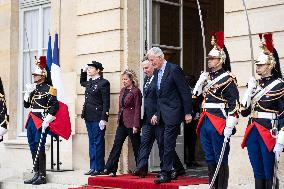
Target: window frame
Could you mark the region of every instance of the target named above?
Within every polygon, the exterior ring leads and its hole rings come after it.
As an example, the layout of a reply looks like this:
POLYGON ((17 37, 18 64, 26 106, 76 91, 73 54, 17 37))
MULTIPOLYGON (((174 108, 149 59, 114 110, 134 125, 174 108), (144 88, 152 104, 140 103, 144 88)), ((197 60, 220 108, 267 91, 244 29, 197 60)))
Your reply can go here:
MULTIPOLYGON (((22 3, 20 7, 19 14, 19 48, 18 71, 18 91, 17 114, 17 136, 20 137, 26 137, 27 135, 25 127, 24 129, 25 123, 24 116, 24 110, 23 99, 24 91, 23 91, 25 83, 23 83, 25 74, 24 73, 24 67, 23 63, 24 53, 29 52, 37 51, 38 56, 43 55, 43 54, 47 49, 44 45, 44 10, 46 8, 50 8, 51 10, 51 4, 49 0, 47 1, 40 1, 39 0, 37 4, 30 4, 28 1, 26 4, 22 3), (37 49, 32 49, 24 50, 24 42, 26 33, 24 26, 24 13, 28 11, 32 11, 33 10, 38 10, 38 17, 39 15, 38 24, 38 36, 37 49)), ((34 57, 29 57, 31 63, 32 65, 34 61, 34 57)), ((32 66, 29 71, 31 72, 26 75, 31 75, 32 70, 32 66)), ((51 28, 51 21, 49 27, 51 28)), ((50 12, 50 16, 51 18, 51 14, 50 12)), ((30 39, 28 39, 29 41, 30 43, 30 39)))

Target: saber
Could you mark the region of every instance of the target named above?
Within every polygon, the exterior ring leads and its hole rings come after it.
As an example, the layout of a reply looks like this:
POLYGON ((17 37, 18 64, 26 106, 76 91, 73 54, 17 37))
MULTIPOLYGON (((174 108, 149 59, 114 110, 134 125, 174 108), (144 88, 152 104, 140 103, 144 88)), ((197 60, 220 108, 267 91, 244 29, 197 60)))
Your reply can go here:
MULTIPOLYGON (((27 43, 28 51, 29 58, 30 68, 30 70, 32 66, 31 57, 31 53, 29 41, 28 35, 26 27, 24 27, 25 34, 27 43)), ((30 77, 30 78, 32 82, 32 77, 30 77)))
POLYGON ((246 16, 248 27, 249 39, 250 43, 251 55, 252 71, 252 75, 253 77, 255 76, 254 63, 254 55, 253 50, 252 37, 250 24, 248 15, 247 8, 245 1, 246 0, 242 0, 244 8, 244 9, 246 16))
POLYGON ((227 141, 228 143, 228 138, 225 137, 224 140, 220 156, 218 162, 214 175, 209 186, 209 189, 212 189, 213 186, 218 174, 221 164, 222 160, 223 160, 224 154, 226 147, 227 141))
POLYGON ((38 147, 35 159, 33 163, 33 167, 35 171, 35 166, 39 158, 39 155, 40 149, 43 143, 43 138, 47 136, 43 136, 46 134, 42 132, 41 135, 38 147))
POLYGON ((278 165, 278 161, 276 157, 276 154, 275 156, 274 171, 273 178, 272 189, 276 189, 277 183, 277 177, 278 165))
POLYGON ((202 32, 203 48, 204 57, 203 68, 204 72, 206 72, 206 48, 205 41, 204 26, 203 19, 201 10, 199 0, 195 0, 197 1, 197 6, 198 8, 200 21, 201 25, 200 24, 202 32))

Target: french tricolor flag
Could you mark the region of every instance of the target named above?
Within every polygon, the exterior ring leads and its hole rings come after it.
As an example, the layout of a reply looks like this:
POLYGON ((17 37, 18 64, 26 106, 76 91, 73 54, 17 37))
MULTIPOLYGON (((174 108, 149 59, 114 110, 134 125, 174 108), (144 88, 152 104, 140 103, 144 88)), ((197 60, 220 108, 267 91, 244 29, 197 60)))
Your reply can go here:
POLYGON ((55 121, 50 124, 50 130, 54 133, 66 139, 66 140, 70 137, 71 133, 71 125, 68 107, 65 103, 64 94, 63 82, 62 81, 60 64, 59 63, 59 53, 58 38, 58 34, 55 34, 53 53, 52 54, 51 40, 51 36, 49 36, 47 55, 47 66, 50 71, 53 87, 57 89, 57 98, 59 102, 59 109, 56 115, 56 117, 55 121))
POLYGON ((64 95, 64 89, 62 83, 61 70, 59 62, 59 55, 58 38, 58 34, 55 34, 55 37, 53 51, 53 56, 51 52, 52 51, 51 46, 51 36, 49 36, 48 48, 47 57, 47 64, 49 69, 51 73, 51 78, 53 86, 53 87, 57 89, 57 99, 62 102, 65 102, 64 95))

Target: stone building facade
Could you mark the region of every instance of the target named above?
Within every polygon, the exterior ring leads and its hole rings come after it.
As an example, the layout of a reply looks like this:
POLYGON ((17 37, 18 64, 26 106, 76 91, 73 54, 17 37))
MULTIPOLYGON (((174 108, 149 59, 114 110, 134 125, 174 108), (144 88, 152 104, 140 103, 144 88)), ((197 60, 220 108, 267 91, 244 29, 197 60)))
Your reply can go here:
MULTIPOLYGON (((87 170, 89 165, 88 152, 88 140, 84 121, 80 117, 84 96, 84 90, 79 83, 80 69, 86 64, 93 60, 101 61, 105 68, 104 77, 111 82, 111 102, 110 117, 106 134, 106 158, 107 158, 112 145, 117 124, 118 100, 119 93, 121 86, 121 72, 127 68, 135 70, 142 83, 143 75, 139 63, 147 49, 153 46, 159 46, 171 54, 171 59, 182 66, 187 74, 198 75, 203 68, 203 53, 199 19, 196 5, 196 1, 190 0, 60 0, 0 0, 0 75, 4 84, 9 109, 10 119, 9 131, 5 138, 4 142, 0 143, 0 178, 14 174, 19 174, 31 168, 32 164, 26 138, 26 134, 23 128, 25 115, 22 104, 24 82, 29 81, 28 73, 30 73, 30 54, 39 56, 46 53, 48 32, 53 37, 55 33, 59 33, 60 61, 64 82, 66 101, 69 106, 73 132, 70 140, 61 142, 61 154, 62 167, 66 169, 87 170), (4 174, 2 170, 11 170, 4 174), (26 48, 29 42, 30 49, 26 48)), ((232 70, 237 77, 241 94, 252 71, 247 24, 241 0, 210 1, 206 0, 200 0, 204 18, 207 52, 210 48, 209 32, 214 31, 225 30, 225 43, 230 54, 232 70)), ((284 52, 284 11, 284 0, 249 0, 247 4, 251 27, 255 58, 260 52, 258 48, 258 33, 274 32, 274 43, 280 57, 280 62, 283 62, 284 52)), ((240 144, 243 137, 247 119, 242 118, 239 124, 237 133, 231 140, 232 145, 230 160, 231 168, 230 183, 245 184, 253 182, 253 177, 246 149, 241 149, 240 144)), ((130 141, 125 141, 119 165, 120 172, 126 172, 134 166, 133 159, 133 154, 130 141)), ((179 155, 183 156, 183 140, 181 136, 177 143, 179 155)), ((155 167, 155 157, 154 152, 151 158, 153 170, 155 167)), ((46 153, 50 154, 50 147, 46 153)), ((284 164, 280 163, 282 169, 284 164)))

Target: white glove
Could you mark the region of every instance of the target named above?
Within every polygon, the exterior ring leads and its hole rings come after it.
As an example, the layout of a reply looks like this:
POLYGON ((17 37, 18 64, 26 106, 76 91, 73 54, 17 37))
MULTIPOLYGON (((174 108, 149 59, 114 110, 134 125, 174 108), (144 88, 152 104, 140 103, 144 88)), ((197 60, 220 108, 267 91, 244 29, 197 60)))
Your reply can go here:
POLYGON ((26 89, 24 96, 24 101, 28 102, 29 96, 30 98, 30 93, 36 89, 36 84, 35 83, 33 84, 27 84, 25 85, 26 89))
POLYGON ((87 72, 88 66, 89 65, 86 65, 82 68, 83 72, 87 72))
POLYGON ((226 120, 226 126, 223 132, 226 139, 229 139, 232 134, 232 133, 234 126, 236 126, 238 122, 238 118, 237 118, 233 116, 228 116, 228 118, 226 120))
POLYGON ((107 123, 105 120, 101 120, 99 123, 100 130, 104 130, 107 123))
POLYGON ((45 133, 45 130, 49 127, 49 123, 45 122, 43 122, 42 125, 42 133, 45 133))
POLYGON ((26 89, 27 92, 30 93, 36 89, 36 84, 35 83, 33 84, 27 84, 25 85, 26 89))
POLYGON ((202 92, 202 88, 204 84, 204 82, 208 80, 209 78, 209 73, 207 72, 203 72, 200 76, 193 90, 193 95, 199 96, 202 92))
POLYGON ((257 83, 254 77, 250 78, 250 79, 247 84, 247 89, 244 94, 243 99, 241 101, 241 105, 246 108, 248 108, 250 106, 251 102, 252 95, 256 88, 256 83, 257 83))
POLYGON ((0 137, 1 137, 5 134, 7 133, 8 129, 4 128, 0 126, 0 137))
POLYGON ((278 162, 280 155, 280 154, 283 150, 284 146, 284 131, 282 130, 280 130, 277 136, 277 139, 276 144, 273 150, 273 151, 275 154, 276 159, 278 162))
POLYGON ((209 72, 203 72, 203 74, 202 72, 199 78, 198 81, 199 82, 202 84, 205 84, 203 83, 209 79, 209 72))
POLYGON ((30 93, 26 91, 24 95, 24 101, 27 102, 28 102, 30 95, 30 93))
POLYGON ((253 93, 256 88, 257 82, 255 78, 253 77, 251 78, 250 79, 247 84, 248 85, 247 88, 249 91, 250 93, 251 91, 251 95, 253 93))
POLYGON ((42 133, 45 133, 46 128, 50 126, 48 125, 57 118, 56 117, 51 115, 52 114, 48 114, 44 119, 42 125, 42 133))

